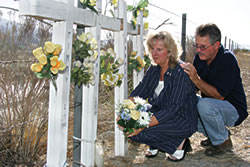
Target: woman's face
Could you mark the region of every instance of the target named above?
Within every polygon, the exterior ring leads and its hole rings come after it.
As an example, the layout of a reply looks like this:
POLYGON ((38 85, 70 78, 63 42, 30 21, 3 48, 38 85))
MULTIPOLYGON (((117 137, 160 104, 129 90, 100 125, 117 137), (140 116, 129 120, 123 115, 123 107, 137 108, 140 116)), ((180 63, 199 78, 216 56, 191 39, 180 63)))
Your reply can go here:
POLYGON ((152 47, 150 51, 153 59, 155 63, 160 65, 161 67, 168 66, 169 57, 168 55, 168 51, 166 47, 164 46, 164 42, 161 40, 154 40, 152 44, 152 47))

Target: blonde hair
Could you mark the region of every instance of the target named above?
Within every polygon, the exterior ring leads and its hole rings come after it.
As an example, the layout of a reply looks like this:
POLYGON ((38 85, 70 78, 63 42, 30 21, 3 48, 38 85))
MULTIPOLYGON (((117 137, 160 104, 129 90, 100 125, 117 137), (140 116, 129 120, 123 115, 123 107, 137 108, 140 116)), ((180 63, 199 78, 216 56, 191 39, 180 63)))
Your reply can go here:
MULTIPOLYGON (((147 48, 149 53, 153 46, 153 42, 156 40, 162 40, 164 44, 164 47, 167 48, 169 55, 169 66, 170 68, 174 68, 176 66, 179 59, 179 51, 177 50, 180 50, 177 45, 174 39, 170 33, 166 31, 162 31, 157 33, 153 33, 149 35, 148 36, 146 42, 147 48)), ((151 57, 151 54, 150 55, 151 57)))

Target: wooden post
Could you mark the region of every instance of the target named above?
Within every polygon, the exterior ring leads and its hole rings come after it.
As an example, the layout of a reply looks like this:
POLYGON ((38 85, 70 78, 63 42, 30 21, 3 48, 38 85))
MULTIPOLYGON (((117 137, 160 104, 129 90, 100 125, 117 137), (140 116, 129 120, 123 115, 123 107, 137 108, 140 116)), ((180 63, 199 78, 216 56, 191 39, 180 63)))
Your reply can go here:
MULTIPOLYGON (((80 87, 76 85, 75 86, 74 106, 74 128, 73 132, 74 137, 79 138, 81 138, 81 127, 82 109, 82 98, 83 100, 82 93, 83 89, 82 84, 80 87)), ((73 138, 73 167, 80 167, 81 157, 81 141, 77 140, 78 139, 73 138)), ((77 25, 77 35, 81 35, 84 31, 84 26, 80 25, 77 25)), ((80 0, 78 0, 78 8, 81 4, 80 3, 80 0)))
POLYGON ((186 51, 186 14, 182 14, 182 30, 181 43, 183 52, 181 56, 181 60, 185 61, 186 51))
POLYGON ((231 47, 231 51, 235 50, 234 49, 234 41, 232 39, 231 47))
MULTIPOLYGON (((95 165, 95 156, 96 138, 97 128, 98 106, 98 102, 99 80, 99 60, 100 62, 99 55, 97 60, 96 60, 94 72, 95 74, 95 85, 83 86, 83 99, 82 120, 82 133, 81 152, 81 163, 87 167, 91 167, 95 165)), ((97 18, 96 23, 97 21, 96 27, 90 28, 86 28, 86 32, 91 32, 98 43, 98 54, 100 50, 101 25, 100 22, 100 18, 98 15, 97 18)), ((97 8, 100 15, 101 13, 101 0, 97 0, 97 8)))
POLYGON ((228 47, 229 45, 228 49, 231 50, 231 39, 229 37, 229 42, 228 47))
MULTIPOLYGON (((119 0, 118 3, 118 8, 115 12, 116 17, 121 18, 123 18, 123 30, 119 32, 114 32, 115 39, 114 43, 116 44, 114 49, 118 56, 122 58, 124 60, 124 64, 120 68, 120 72, 124 74, 124 75, 121 86, 119 87, 115 87, 115 121, 117 117, 116 111, 117 113, 116 106, 117 104, 121 103, 124 99, 128 98, 128 94, 127 75, 127 11, 126 4, 123 0, 119 0)), ((119 156, 123 156, 127 154, 128 152, 128 143, 127 139, 123 134, 118 128, 116 122, 115 125, 115 155, 119 156)))
POLYGON ((226 48, 227 41, 227 37, 225 35, 224 47, 226 48))

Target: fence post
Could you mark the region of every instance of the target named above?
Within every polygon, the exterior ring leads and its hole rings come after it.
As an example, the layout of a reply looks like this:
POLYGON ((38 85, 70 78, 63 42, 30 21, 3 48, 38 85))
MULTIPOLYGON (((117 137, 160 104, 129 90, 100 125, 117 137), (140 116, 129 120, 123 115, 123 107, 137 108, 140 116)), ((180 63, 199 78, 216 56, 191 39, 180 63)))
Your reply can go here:
POLYGON ((181 60, 185 61, 186 51, 186 16, 187 18, 186 14, 182 14, 182 28, 181 43, 183 52, 181 56, 181 60))
POLYGON ((229 37, 229 40, 228 49, 231 50, 231 39, 229 37))
POLYGON ((226 49, 227 40, 227 36, 225 36, 224 46, 226 49))

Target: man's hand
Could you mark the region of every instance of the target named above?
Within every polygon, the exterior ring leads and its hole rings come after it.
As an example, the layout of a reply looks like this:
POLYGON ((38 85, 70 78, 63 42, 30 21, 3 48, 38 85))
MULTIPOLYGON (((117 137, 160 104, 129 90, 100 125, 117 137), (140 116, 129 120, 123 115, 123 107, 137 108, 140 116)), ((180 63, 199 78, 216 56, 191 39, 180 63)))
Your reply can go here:
POLYGON ((224 97, 220 95, 220 94, 216 88, 212 85, 211 85, 204 81, 199 77, 195 68, 192 64, 188 63, 182 63, 184 64, 180 64, 180 65, 189 76, 190 79, 202 93, 209 97, 215 98, 220 100, 224 100, 224 97))
POLYGON ((179 65, 185 70, 183 71, 187 73, 194 84, 199 80, 199 77, 195 68, 192 64, 188 63, 184 63, 179 65))

